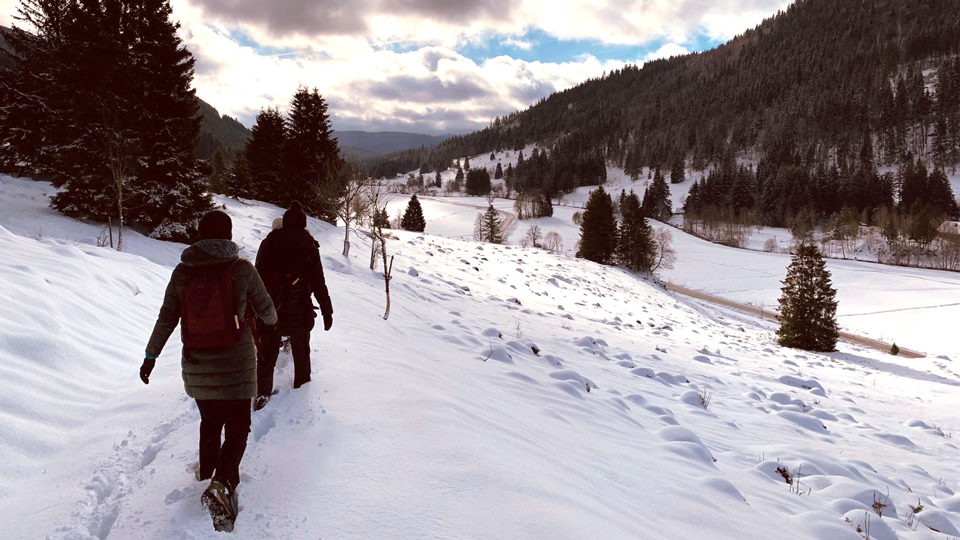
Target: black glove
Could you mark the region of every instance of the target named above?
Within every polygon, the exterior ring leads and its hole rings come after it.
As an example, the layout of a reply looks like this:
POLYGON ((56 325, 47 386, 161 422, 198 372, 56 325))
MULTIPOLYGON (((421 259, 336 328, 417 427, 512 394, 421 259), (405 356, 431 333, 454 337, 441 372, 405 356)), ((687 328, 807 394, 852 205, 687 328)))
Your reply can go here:
POLYGON ((145 358, 139 372, 140 379, 142 380, 144 384, 149 384, 149 379, 150 375, 156 364, 156 359, 145 358))
POLYGON ((329 331, 333 325, 333 321, 332 314, 324 314, 323 317, 324 325, 324 329, 325 331, 329 331))

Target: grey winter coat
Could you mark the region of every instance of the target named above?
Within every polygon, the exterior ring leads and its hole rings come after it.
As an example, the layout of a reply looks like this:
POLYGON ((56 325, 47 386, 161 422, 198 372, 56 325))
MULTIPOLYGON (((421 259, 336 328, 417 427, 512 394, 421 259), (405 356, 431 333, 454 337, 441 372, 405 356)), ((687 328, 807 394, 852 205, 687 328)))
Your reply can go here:
MULTIPOLYGON (((173 271, 158 318, 146 349, 147 356, 158 356, 170 335, 177 326, 181 317, 181 294, 185 285, 186 268, 214 265, 236 260, 232 269, 237 305, 237 312, 242 317, 248 313, 248 305, 256 316, 269 326, 277 323, 277 315, 274 306, 257 271, 249 261, 239 258, 237 245, 228 240, 205 239, 184 250, 181 256, 181 262, 173 271)), ((199 400, 225 400, 254 398, 256 394, 257 354, 249 323, 245 335, 239 343, 230 346, 206 349, 189 349, 184 347, 181 360, 182 374, 187 395, 199 400)))

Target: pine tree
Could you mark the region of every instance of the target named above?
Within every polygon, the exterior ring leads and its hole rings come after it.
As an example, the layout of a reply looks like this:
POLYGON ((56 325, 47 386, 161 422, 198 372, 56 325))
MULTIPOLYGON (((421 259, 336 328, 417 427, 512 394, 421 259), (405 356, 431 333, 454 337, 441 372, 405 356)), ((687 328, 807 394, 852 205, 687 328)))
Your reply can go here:
POLYGON ((477 216, 474 226, 474 240, 481 242, 486 242, 496 244, 502 244, 503 240, 502 219, 499 212, 491 204, 485 211, 477 216))
POLYGON ((386 208, 379 208, 374 211, 373 218, 373 227, 375 230, 390 229, 389 217, 387 213, 386 208))
POLYGON ((469 159, 469 157, 465 157, 464 160, 463 169, 467 171, 468 171, 471 169, 469 159))
POLYGON ((838 328, 836 318, 836 290, 832 287, 830 274, 821 255, 815 246, 803 243, 797 250, 787 271, 779 301, 779 318, 781 325, 777 332, 779 343, 784 346, 814 351, 834 351, 838 337, 838 328))
POLYGON ((296 195, 291 193, 285 182, 284 160, 288 142, 285 121, 278 108, 267 108, 260 111, 251 130, 251 136, 245 144, 242 154, 246 161, 250 178, 249 192, 245 196, 283 206, 288 205, 292 198, 297 201, 296 195))
POLYGON ((230 168, 219 148, 214 151, 209 163, 210 172, 207 178, 207 182, 209 191, 220 194, 226 193, 230 174, 230 168))
POLYGON ((335 222, 338 202, 346 187, 346 178, 343 174, 344 163, 340 156, 337 140, 333 136, 326 102, 316 89, 310 90, 301 86, 293 96, 287 119, 287 140, 285 156, 286 195, 288 200, 300 200, 309 213, 331 223, 335 222))
POLYGON ((958 216, 958 206, 947 176, 942 167, 936 167, 930 174, 928 178, 926 197, 930 204, 940 216, 955 218, 958 216))
POLYGON ((442 188, 442 180, 441 173, 439 170, 436 172, 434 186, 438 188, 442 188))
POLYGON ((494 179, 501 179, 504 177, 504 173, 501 164, 498 162, 495 170, 494 179))
POLYGON ((577 257, 587 259, 602 264, 609 264, 612 260, 616 245, 616 223, 612 201, 601 185, 591 193, 583 213, 580 231, 580 242, 577 257))
POLYGON ((491 181, 489 173, 485 168, 475 168, 469 170, 466 176, 465 188, 468 195, 477 196, 484 196, 491 192, 491 181))
POLYGON ((654 175, 653 181, 649 188, 645 191, 642 204, 643 211, 645 215, 662 222, 668 221, 672 215, 672 204, 670 200, 670 190, 661 172, 658 168, 654 175))
POLYGON ((653 233, 642 212, 639 197, 632 191, 628 194, 622 194, 620 201, 621 220, 618 228, 616 258, 617 262, 634 271, 650 271, 654 263, 655 248, 653 240, 653 233))
POLYGON ((426 225, 421 205, 415 193, 409 201, 404 214, 402 217, 400 226, 404 230, 416 232, 423 232, 426 225))
POLYGON ((685 179, 685 165, 683 156, 679 155, 672 161, 671 170, 670 183, 675 184, 682 183, 685 179))

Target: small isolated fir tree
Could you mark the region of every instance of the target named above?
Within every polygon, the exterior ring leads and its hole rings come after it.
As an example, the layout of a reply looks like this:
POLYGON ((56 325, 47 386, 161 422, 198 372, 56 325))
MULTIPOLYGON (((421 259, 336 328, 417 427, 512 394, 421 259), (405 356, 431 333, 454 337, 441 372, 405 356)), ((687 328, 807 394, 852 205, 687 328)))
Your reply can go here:
POLYGON ((422 208, 415 193, 411 198, 408 204, 405 212, 401 220, 401 229, 416 232, 423 232, 425 229, 425 220, 423 215, 422 208))
POLYGON ((502 219, 498 211, 491 204, 485 211, 477 216, 474 227, 474 239, 477 241, 498 244, 502 244, 503 240, 502 219))
POLYGON ((497 165, 495 169, 494 178, 497 179, 502 179, 504 176, 504 174, 502 166, 499 162, 497 165))
POLYGON ((610 197, 601 186, 591 193, 582 216, 582 221, 580 231, 580 242, 577 257, 586 259, 603 264, 609 264, 612 260, 616 245, 616 221, 614 215, 613 203, 610 197))
POLYGON ((487 195, 491 190, 491 181, 489 173, 485 168, 470 169, 467 173, 465 186, 467 195, 480 196, 487 195))
POLYGON ((622 218, 618 228, 617 243, 617 261, 633 271, 650 271, 654 265, 655 255, 655 248, 652 231, 643 214, 638 196, 631 191, 628 195, 622 195, 620 201, 621 212, 622 218))
POLYGON ((830 274, 826 268, 824 260, 816 247, 810 244, 800 245, 787 271, 779 301, 781 327, 777 331, 779 343, 784 346, 814 351, 834 351, 838 336, 838 328, 836 318, 836 290, 832 287, 830 274))
POLYGON ((439 188, 442 187, 442 180, 441 173, 438 169, 435 176, 434 186, 439 188))

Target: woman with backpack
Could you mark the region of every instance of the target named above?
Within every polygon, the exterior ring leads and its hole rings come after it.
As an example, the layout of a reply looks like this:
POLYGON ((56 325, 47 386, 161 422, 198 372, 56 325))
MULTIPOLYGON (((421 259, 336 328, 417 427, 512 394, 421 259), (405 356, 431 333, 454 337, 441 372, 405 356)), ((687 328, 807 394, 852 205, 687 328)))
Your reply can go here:
POLYGON ((183 342, 181 365, 186 394, 196 400, 201 418, 197 480, 213 479, 200 499, 211 514, 216 530, 232 530, 237 511, 237 487, 240 481, 239 465, 245 450, 251 423, 251 401, 257 394, 257 355, 253 335, 254 315, 269 327, 277 323, 277 314, 271 299, 256 269, 249 261, 239 258, 237 245, 232 242, 232 222, 225 212, 215 210, 204 215, 199 224, 200 240, 183 251, 180 264, 173 271, 140 371, 140 378, 146 385, 164 344, 179 323, 183 342))

